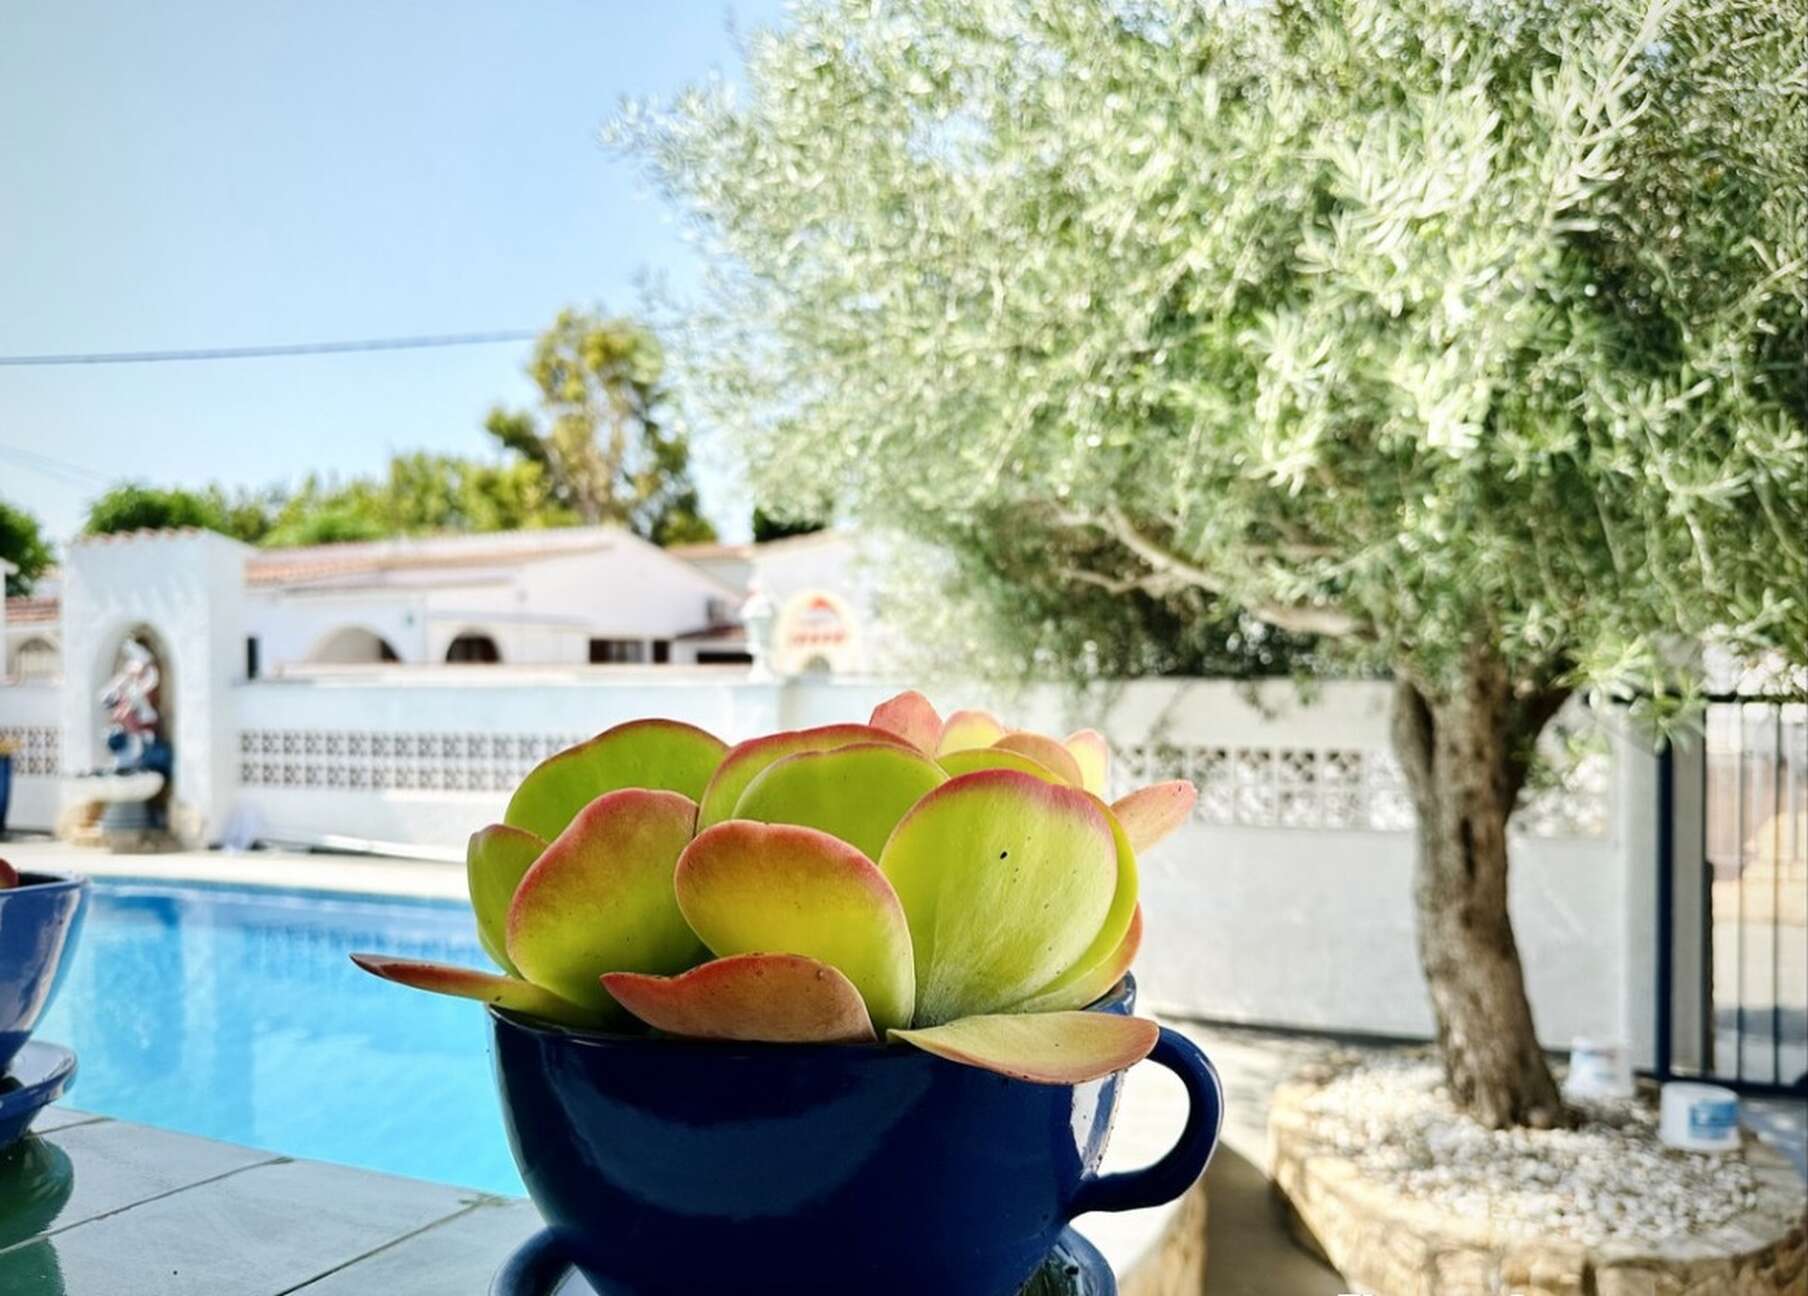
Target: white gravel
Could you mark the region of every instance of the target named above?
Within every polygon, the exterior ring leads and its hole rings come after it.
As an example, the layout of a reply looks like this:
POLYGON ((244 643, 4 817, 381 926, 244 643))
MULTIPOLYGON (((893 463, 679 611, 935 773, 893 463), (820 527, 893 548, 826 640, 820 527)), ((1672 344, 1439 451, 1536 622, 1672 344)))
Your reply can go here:
POLYGON ((1607 1241, 1660 1243, 1709 1231, 1757 1202, 1757 1182, 1745 1158, 1673 1150, 1658 1142, 1656 1110, 1640 1098, 1578 1105, 1585 1119, 1578 1130, 1488 1130, 1454 1111, 1436 1063, 1412 1059, 1375 1059, 1340 1074, 1304 1104, 1313 1117, 1313 1134, 1356 1163, 1365 1176, 1391 1184, 1402 1196, 1436 1205, 1452 1213, 1488 1218, 1497 1229, 1539 1240, 1568 1240, 1591 1246, 1607 1241))

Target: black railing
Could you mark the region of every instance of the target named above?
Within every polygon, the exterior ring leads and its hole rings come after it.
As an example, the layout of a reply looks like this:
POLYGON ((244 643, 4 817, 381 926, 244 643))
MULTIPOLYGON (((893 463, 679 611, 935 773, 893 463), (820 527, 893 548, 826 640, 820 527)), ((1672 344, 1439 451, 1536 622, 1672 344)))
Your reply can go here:
POLYGON ((1708 701, 1702 750, 1696 760, 1678 761, 1668 751, 1660 758, 1658 806, 1658 924, 1656 1070, 1661 1077, 1672 1073, 1677 992, 1698 997, 1700 1040, 1698 1075, 1754 1094, 1808 1092, 1808 701, 1719 694, 1708 701), (1676 833, 1677 779, 1699 778, 1700 835, 1676 833), (1676 943, 1688 940, 1702 972, 1698 985, 1676 986, 1676 943), (1687 932, 1676 931, 1679 907, 1700 912, 1699 926, 1687 932))

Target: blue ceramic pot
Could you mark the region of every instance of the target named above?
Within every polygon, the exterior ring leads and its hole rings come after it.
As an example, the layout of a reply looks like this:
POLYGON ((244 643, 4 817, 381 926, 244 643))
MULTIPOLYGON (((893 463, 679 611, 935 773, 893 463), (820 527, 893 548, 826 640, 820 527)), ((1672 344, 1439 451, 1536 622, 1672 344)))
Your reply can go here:
MULTIPOLYGON (((1090 1211, 1135 1209, 1174 1199, 1194 1184, 1217 1142, 1222 1090, 1206 1057, 1183 1036, 1164 1030, 1151 1059, 1180 1076, 1191 1098, 1188 1120, 1176 1146, 1151 1168, 1128 1174, 1098 1175, 1120 1086, 1118 1076, 1078 1086, 1034 1085, 953 1063, 909 1047, 749 1045, 570 1032, 492 1010, 497 1075, 511 1146, 529 1192, 560 1244, 597 1291, 616 1296, 697 1296, 701 1293, 806 1296, 1012 1296, 1046 1256, 1071 1218, 1090 1211)), ((1128 979, 1091 1011, 1128 1013, 1135 989, 1128 979)))
POLYGON ((89 885, 86 879, 56 875, 25 873, 19 886, 0 890, 0 1075, 4 1072, 27 1039, 58 988, 77 938, 89 885))

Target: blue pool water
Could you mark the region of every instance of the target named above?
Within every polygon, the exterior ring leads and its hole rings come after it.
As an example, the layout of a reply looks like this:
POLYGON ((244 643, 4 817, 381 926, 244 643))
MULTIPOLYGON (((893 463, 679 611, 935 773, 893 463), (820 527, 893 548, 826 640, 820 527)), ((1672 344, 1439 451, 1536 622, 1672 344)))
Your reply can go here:
POLYGON ((487 967, 467 905, 276 889, 96 880, 77 954, 58 999, 35 1033, 75 1048, 80 1072, 68 1101, 84 1110, 293 1155, 504 1193, 523 1193, 503 1132, 490 1070, 486 1013, 477 1004, 409 991, 360 972, 347 961, 350 951, 366 950, 487 967))

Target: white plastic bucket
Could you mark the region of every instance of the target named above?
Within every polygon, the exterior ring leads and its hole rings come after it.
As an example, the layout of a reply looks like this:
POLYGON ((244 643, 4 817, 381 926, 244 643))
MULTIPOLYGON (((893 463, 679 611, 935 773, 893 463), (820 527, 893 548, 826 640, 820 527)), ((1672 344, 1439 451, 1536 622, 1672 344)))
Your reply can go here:
POLYGON ((1564 1086, 1564 1094, 1571 1099, 1605 1098, 1629 1098, 1635 1093, 1631 1062, 1625 1044, 1617 1040, 1595 1040, 1579 1038, 1573 1042, 1569 1069, 1564 1086))
POLYGON ((1661 1094, 1659 1134, 1665 1145, 1687 1150, 1717 1152, 1738 1150, 1741 1142, 1738 1097, 1732 1090, 1716 1086, 1684 1082, 1664 1084, 1661 1094))

